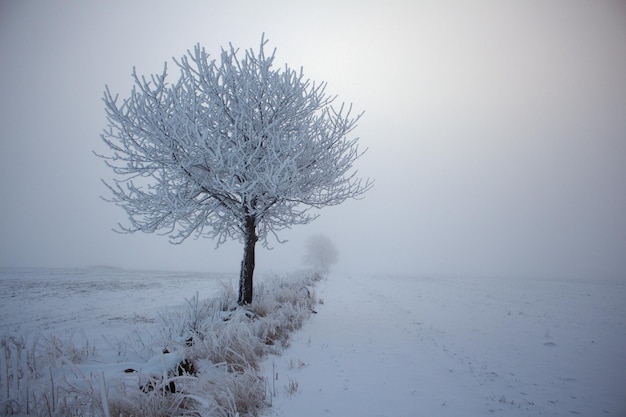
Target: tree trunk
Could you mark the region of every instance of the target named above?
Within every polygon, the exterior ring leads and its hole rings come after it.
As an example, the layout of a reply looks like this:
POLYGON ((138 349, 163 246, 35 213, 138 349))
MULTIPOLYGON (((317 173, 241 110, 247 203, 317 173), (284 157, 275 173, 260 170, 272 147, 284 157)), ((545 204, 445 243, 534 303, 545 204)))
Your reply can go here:
POLYGON ((256 232, 256 219, 252 216, 247 216, 245 220, 245 231, 244 254, 241 266, 239 289, 238 304, 242 305, 251 304, 253 297, 253 274, 255 266, 255 245, 258 239, 256 232))

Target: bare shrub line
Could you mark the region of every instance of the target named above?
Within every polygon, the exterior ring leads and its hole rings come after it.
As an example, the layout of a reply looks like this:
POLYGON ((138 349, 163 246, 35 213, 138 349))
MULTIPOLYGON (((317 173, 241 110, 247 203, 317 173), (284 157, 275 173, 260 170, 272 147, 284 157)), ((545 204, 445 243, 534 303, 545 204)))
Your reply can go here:
MULTIPOLYGON (((258 284, 255 302, 246 306, 238 306, 234 289, 226 284, 214 298, 202 300, 197 292, 178 310, 160 312, 161 326, 157 334, 135 332, 117 346, 120 354, 132 353, 146 362, 138 367, 161 364, 159 372, 142 377, 143 373, 116 374, 88 371, 99 364, 96 350, 82 333, 76 342, 74 333, 65 338, 54 335, 43 339, 8 336, 0 336, 0 415, 27 415, 36 417, 85 416, 105 417, 133 415, 137 417, 168 416, 207 416, 232 417, 257 416, 264 407, 271 406, 276 390, 274 376, 271 382, 259 374, 260 361, 270 354, 280 354, 289 344, 289 334, 300 327, 312 312, 317 300, 313 288, 319 277, 315 272, 307 271, 270 279, 258 284), (172 365, 164 361, 165 356, 183 359, 172 365)), ((299 391, 298 382, 290 379, 286 388, 290 396, 299 391)), ((304 362, 292 358, 291 367, 303 367, 304 362)))

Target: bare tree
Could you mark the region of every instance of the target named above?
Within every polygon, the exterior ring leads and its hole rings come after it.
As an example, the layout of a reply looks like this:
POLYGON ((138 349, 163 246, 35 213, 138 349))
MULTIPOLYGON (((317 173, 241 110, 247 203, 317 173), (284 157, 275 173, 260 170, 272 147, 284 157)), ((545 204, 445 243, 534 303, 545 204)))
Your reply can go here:
POLYGON ((101 136, 112 152, 108 155, 100 155, 117 176, 113 182, 105 183, 113 194, 110 200, 127 210, 130 226, 118 225, 121 232, 163 232, 174 243, 180 243, 190 236, 217 239, 217 247, 228 239, 238 239, 245 244, 239 286, 239 304, 252 302, 256 241, 268 245, 268 236, 293 225, 309 223, 318 216, 310 210, 341 203, 349 198, 358 198, 372 186, 372 181, 358 178, 352 164, 364 153, 357 146, 358 138, 347 138, 362 114, 352 116, 352 105, 333 106, 336 97, 326 95, 326 83, 316 83, 304 78, 303 71, 294 71, 286 65, 282 70, 273 68, 275 50, 268 57, 263 50, 267 42, 262 36, 259 51, 246 50, 243 59, 233 46, 222 50, 219 63, 198 45, 175 63, 180 71, 180 78, 172 83, 167 82, 167 62, 161 74, 139 77, 133 68, 134 85, 129 98, 121 100, 106 87, 104 99, 108 125, 101 136))
POLYGON ((306 251, 304 257, 304 263, 310 267, 316 274, 324 274, 328 272, 331 265, 336 263, 338 260, 338 251, 333 243, 327 236, 318 234, 309 237, 306 242, 306 251))

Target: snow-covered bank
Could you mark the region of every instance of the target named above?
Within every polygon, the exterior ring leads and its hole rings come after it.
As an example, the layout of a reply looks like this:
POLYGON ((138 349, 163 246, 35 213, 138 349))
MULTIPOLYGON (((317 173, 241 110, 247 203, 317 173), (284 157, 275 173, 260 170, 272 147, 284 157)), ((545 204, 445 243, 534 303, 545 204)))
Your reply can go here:
POLYGON ((267 410, 267 416, 467 416, 515 416, 626 415, 626 283, 595 281, 578 282, 529 280, 525 281, 375 277, 360 277, 335 274, 318 286, 317 293, 324 303, 317 307, 319 312, 293 336, 290 348, 280 357, 269 358, 264 365, 265 373, 274 377, 277 388, 272 408, 267 410))
POLYGON ((3 332, 0 336, 0 415, 65 416, 133 416, 137 417, 198 416, 236 417, 256 415, 265 405, 267 382, 258 372, 260 362, 267 354, 280 352, 292 333, 310 316, 316 299, 312 287, 319 276, 310 270, 283 276, 276 276, 257 282, 255 301, 246 307, 237 306, 235 290, 228 284, 202 299, 197 295, 175 302, 173 296, 179 291, 196 291, 187 274, 120 271, 110 277, 107 272, 77 271, 2 271, 0 283, 10 302, 2 308, 14 323, 3 323, 3 332), (141 312, 141 320, 101 320, 131 311, 132 307, 119 302, 131 299, 144 300, 135 310, 141 312), (176 291, 154 293, 153 287, 177 285, 181 286, 176 291), (162 309, 153 311, 155 301, 162 309), (62 319, 54 319, 57 311, 62 319), (105 338, 105 331, 114 333, 105 338), (37 307, 29 298, 42 305, 37 307))

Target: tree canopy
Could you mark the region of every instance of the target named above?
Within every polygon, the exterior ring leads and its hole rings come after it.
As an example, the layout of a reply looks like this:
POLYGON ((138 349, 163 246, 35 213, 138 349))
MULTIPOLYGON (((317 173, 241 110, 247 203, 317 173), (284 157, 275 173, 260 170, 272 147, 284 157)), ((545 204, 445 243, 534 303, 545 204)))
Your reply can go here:
POLYGON ((174 63, 181 73, 176 81, 169 83, 166 63, 161 73, 146 77, 133 72, 134 86, 128 98, 121 100, 106 87, 104 100, 108 124, 101 136, 112 152, 108 155, 100 155, 117 176, 113 182, 105 182, 112 194, 111 200, 126 210, 130 224, 118 226, 124 232, 160 232, 169 236, 172 242, 180 243, 190 236, 214 238, 218 246, 229 239, 238 239, 245 244, 242 278, 248 273, 250 283, 248 303, 251 299, 252 271, 254 267, 254 244, 259 240, 267 246, 269 236, 294 225, 308 223, 318 216, 310 210, 338 204, 349 198, 358 198, 371 188, 373 181, 360 179, 352 165, 363 153, 358 146, 358 138, 348 138, 362 114, 353 115, 352 105, 333 105, 337 97, 326 94, 326 83, 316 83, 305 78, 302 69, 273 68, 276 49, 268 56, 263 49, 268 42, 262 37, 259 51, 245 50, 242 59, 234 46, 221 50, 220 61, 215 61, 200 44, 174 63))

